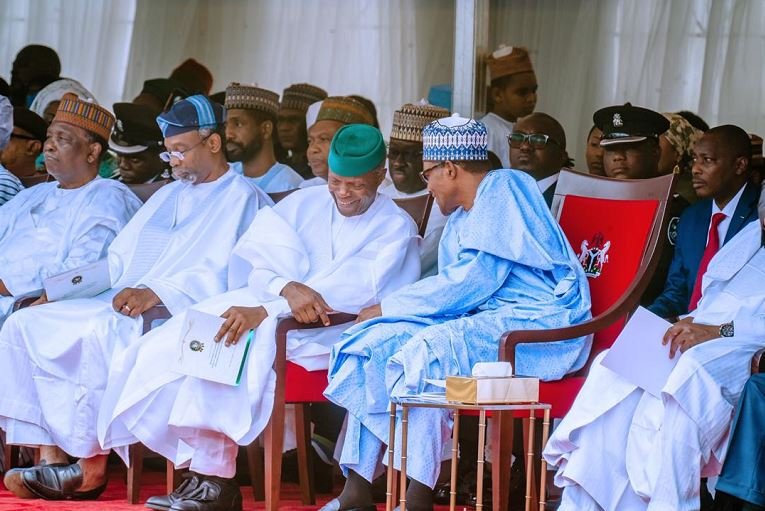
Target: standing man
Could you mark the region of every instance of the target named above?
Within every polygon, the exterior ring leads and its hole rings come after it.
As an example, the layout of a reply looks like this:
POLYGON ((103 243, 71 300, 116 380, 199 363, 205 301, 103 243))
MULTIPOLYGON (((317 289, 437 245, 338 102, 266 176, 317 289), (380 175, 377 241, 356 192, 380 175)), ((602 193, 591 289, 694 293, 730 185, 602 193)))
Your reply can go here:
MULTIPOLYGON (((114 240, 106 255, 113 287, 94 297, 47 303, 44 295, 38 305, 15 312, 0 332, 0 347, 9 355, 0 359, 0 383, 14 390, 0 396, 0 425, 6 432, 8 443, 39 446, 43 464, 6 473, 5 485, 18 496, 56 500, 97 498, 105 487, 107 452, 100 447, 95 429, 112 357, 138 339, 143 329, 142 313, 161 303, 175 316, 194 304, 226 290, 229 254, 260 208, 273 202, 248 180, 230 171, 223 153, 224 109, 198 94, 180 102, 156 119, 165 137, 167 156, 178 180, 159 189, 114 240), (77 463, 69 464, 69 457, 81 458, 77 463)), ((168 372, 166 357, 161 373, 168 372)))
POLYGON ((334 135, 342 126, 349 124, 364 124, 373 125, 374 119, 372 115, 362 103, 350 97, 337 96, 329 97, 322 101, 315 122, 308 128, 308 147, 307 154, 308 162, 315 177, 304 182, 300 187, 305 187, 326 184, 329 170, 328 163, 329 148, 334 135))
POLYGON ((326 98, 328 94, 323 89, 307 83, 291 85, 284 89, 277 117, 277 125, 278 139, 283 149, 287 151, 287 157, 282 162, 289 166, 305 179, 309 179, 313 177, 306 155, 308 145, 306 116, 309 106, 326 98))
POLYGON ((514 131, 508 138, 510 150, 510 163, 512 169, 522 170, 528 173, 535 179, 547 205, 551 207, 560 170, 571 165, 566 149, 566 136, 563 128, 557 120, 547 114, 538 112, 517 120, 514 131))
POLYGON ((48 125, 40 116, 28 109, 21 107, 13 107, 13 130, 10 135, 10 141, 0 153, 0 163, 23 182, 28 179, 34 181, 42 175, 47 177, 47 173, 38 171, 36 162, 42 151, 46 136, 48 125))
POLYGON ((280 192, 295 189, 303 182, 303 178, 287 165, 277 162, 274 151, 274 140, 277 114, 279 107, 279 98, 277 93, 261 88, 233 83, 226 89, 225 106, 227 111, 226 130, 226 153, 234 171, 249 178, 265 192, 280 192))
POLYGON ((488 113, 480 120, 486 127, 489 135, 488 150, 492 152, 498 156, 504 168, 510 168, 509 151, 507 141, 513 130, 513 124, 516 120, 533 113, 537 100, 537 81, 527 49, 522 47, 510 47, 502 45, 488 59, 488 64, 490 75, 489 103, 491 106, 488 113))
POLYGON ((118 156, 119 172, 119 180, 127 184, 151 183, 159 178, 164 172, 169 179, 168 165, 160 158, 160 153, 164 150, 163 137, 156 120, 156 116, 152 108, 145 105, 130 103, 115 103, 113 107, 116 118, 115 128, 109 141, 109 148, 118 156))
MULTIPOLYGON (((323 508, 328 511, 373 507, 371 486, 389 437, 389 399, 432 390, 426 379, 443 379, 449 375, 469 375, 475 362, 496 360, 498 339, 505 331, 532 328, 552 328, 579 323, 591 317, 587 281, 580 264, 531 177, 522 172, 509 170, 489 171, 484 125, 456 115, 430 123, 423 131, 423 176, 443 213, 450 214, 440 242, 438 274, 401 289, 374 305, 363 309, 356 324, 333 346, 326 397, 348 410, 347 429, 339 462, 347 480, 341 495, 323 508)), ((444 446, 449 441, 451 425, 448 413, 431 409, 416 409, 409 413, 409 434, 419 442, 406 461, 411 478, 406 497, 408 509, 426 510, 432 507, 432 489, 437 479, 444 446)), ((590 348, 589 341, 582 338, 519 350, 515 373, 556 380, 585 364, 590 348)))
POLYGON ((714 254, 749 223, 756 220, 758 216, 757 206, 761 188, 749 182, 750 174, 751 145, 748 134, 738 126, 724 125, 709 129, 692 148, 692 183, 699 200, 684 211, 680 217, 674 254, 662 293, 653 302, 647 309, 662 317, 673 318, 684 315, 694 310, 701 296, 702 279, 714 254))
MULTIPOLYGON (((278 315, 292 313, 300 323, 328 322, 327 314, 333 311, 354 313, 419 277, 416 229, 411 219, 388 198, 376 192, 384 177, 385 144, 380 131, 368 125, 350 125, 338 132, 331 143, 329 185, 297 191, 259 215, 232 254, 228 281, 241 287, 209 299, 193 308, 227 318, 213 342, 238 343, 249 332, 252 343, 240 386, 229 386, 164 370, 161 362, 174 358, 186 319, 177 315, 130 347, 112 363, 98 430, 103 447, 114 448, 127 461, 127 446, 138 441, 172 461, 178 467, 189 467, 194 472, 172 495, 149 498, 148 507, 178 511, 241 511, 242 497, 234 476, 239 445, 248 445, 260 435, 272 414, 275 375, 272 369, 276 349, 274 339, 278 315)), ((287 358, 309 370, 326 369, 330 348, 345 326, 301 331, 288 337, 287 358)))
POLYGON ((98 177, 98 166, 115 120, 108 111, 91 103, 80 101, 75 95, 67 95, 62 99, 55 117, 48 130, 48 137, 43 148, 48 171, 57 181, 40 184, 22 191, 0 209, 0 326, 11 312, 16 298, 42 291, 44 278, 91 263, 105 256, 112 241, 142 204, 124 184, 98 177))
MULTIPOLYGON (((406 104, 394 113, 388 151, 388 172, 392 182, 382 187, 380 192, 394 198, 410 198, 429 194, 426 182, 421 178, 423 149, 422 134, 423 128, 432 121, 448 116, 449 112, 446 109, 427 104, 406 104)), ((447 218, 435 204, 431 209, 423 241, 420 248, 421 255, 422 277, 433 275, 437 272, 438 254, 438 245, 447 218)))

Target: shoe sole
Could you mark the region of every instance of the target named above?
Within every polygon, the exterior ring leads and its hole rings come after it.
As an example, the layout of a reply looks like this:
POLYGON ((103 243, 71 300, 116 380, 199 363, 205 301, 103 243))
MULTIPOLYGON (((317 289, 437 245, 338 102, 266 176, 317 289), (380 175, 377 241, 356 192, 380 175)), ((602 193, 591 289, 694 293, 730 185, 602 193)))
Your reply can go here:
POLYGON ((169 511, 170 507, 169 506, 165 506, 150 504, 146 504, 145 502, 144 507, 157 511, 169 511))

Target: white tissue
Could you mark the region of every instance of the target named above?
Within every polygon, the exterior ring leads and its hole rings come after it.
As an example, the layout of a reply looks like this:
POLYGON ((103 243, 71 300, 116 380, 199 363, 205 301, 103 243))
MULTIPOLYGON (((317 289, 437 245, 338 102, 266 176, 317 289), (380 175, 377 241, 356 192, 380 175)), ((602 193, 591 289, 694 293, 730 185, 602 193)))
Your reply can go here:
POLYGON ((472 369, 472 376, 477 377, 511 377, 513 374, 513 369, 510 362, 477 362, 472 369))

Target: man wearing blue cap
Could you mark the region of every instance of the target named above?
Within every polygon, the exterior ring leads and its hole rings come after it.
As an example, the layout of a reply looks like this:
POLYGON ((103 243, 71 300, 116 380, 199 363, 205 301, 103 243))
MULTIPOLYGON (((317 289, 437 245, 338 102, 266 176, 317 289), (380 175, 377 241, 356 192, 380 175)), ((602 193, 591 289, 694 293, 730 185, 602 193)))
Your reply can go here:
MULTIPOLYGON (((41 446, 41 457, 47 464, 6 473, 6 485, 19 496, 52 499, 96 499, 105 487, 107 450, 101 449, 96 433, 97 416, 107 382, 108 368, 113 355, 139 338, 143 324, 141 313, 161 303, 175 316, 197 302, 226 291, 229 254, 260 208, 273 202, 245 178, 229 171, 222 149, 223 109, 200 95, 179 102, 158 118, 168 152, 163 154, 179 180, 158 190, 115 238, 105 255, 112 284, 111 288, 91 298, 71 299, 47 303, 44 295, 36 305, 13 313, 0 332, 0 343, 9 355, 0 359, 0 379, 10 390, 0 398, 0 425, 7 431, 9 443, 41 446), (69 464, 68 456, 80 458, 79 463, 69 464)), ((154 372, 165 370, 168 358, 154 360, 154 372)))
MULTIPOLYGON (((239 386, 228 386, 167 371, 157 372, 156 361, 173 358, 186 321, 185 314, 176 316, 125 350, 113 363, 97 429, 104 448, 113 448, 126 460, 128 445, 138 441, 172 461, 177 467, 189 467, 192 473, 182 486, 170 495, 150 498, 146 505, 152 509, 180 511, 241 511, 241 494, 234 479, 238 446, 251 444, 265 428, 273 408, 275 331, 278 315, 292 313, 300 323, 325 322, 332 311, 355 313, 420 277, 418 238, 411 218, 377 190, 384 177, 385 144, 379 130, 367 125, 347 125, 338 130, 330 144, 328 186, 301 189, 259 214, 232 254, 229 278, 231 291, 214 297, 192 308, 226 318, 212 343, 237 344, 246 336, 252 343, 239 386)), ((337 340, 344 326, 295 332, 288 337, 287 359, 309 370, 327 369, 330 346, 337 340)))
MULTIPOLYGON (((326 397, 348 410, 347 429, 339 462, 348 479, 342 494, 323 508, 327 511, 357 509, 374 510, 370 488, 389 437, 389 398, 435 390, 425 379, 442 379, 450 375, 469 375, 475 362, 496 361, 498 341, 503 332, 536 328, 556 328, 582 322, 590 317, 589 293, 583 270, 556 221, 551 215, 534 179, 524 172, 511 170, 489 171, 486 129, 481 123, 456 115, 427 124, 423 131, 423 177, 443 214, 449 215, 439 246, 438 274, 401 289, 359 313, 359 323, 345 332, 332 351, 326 397)), ((432 409, 412 409, 409 413, 409 436, 417 439, 418 448, 409 452, 406 469, 411 478, 407 491, 407 509, 426 510, 432 507, 431 499, 451 426, 448 413, 432 409)), ((516 373, 554 380, 583 366, 590 350, 585 338, 518 350, 516 373)))

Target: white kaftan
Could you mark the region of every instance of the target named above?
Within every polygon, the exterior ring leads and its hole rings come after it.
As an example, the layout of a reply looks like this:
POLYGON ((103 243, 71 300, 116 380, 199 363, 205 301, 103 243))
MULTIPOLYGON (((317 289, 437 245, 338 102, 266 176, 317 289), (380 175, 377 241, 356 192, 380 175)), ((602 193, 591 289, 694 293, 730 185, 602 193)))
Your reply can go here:
MULTIPOLYGON (((690 314, 696 323, 715 325, 734 321, 735 337, 715 339, 696 346, 683 353, 657 399, 599 364, 602 354, 592 366, 590 373, 572 408, 551 437, 544 451, 545 460, 558 468, 555 483, 564 488, 561 510, 699 510, 700 478, 719 474, 726 451, 728 434, 734 408, 749 374, 752 355, 765 345, 765 251, 761 246, 759 222, 752 222, 717 253, 703 278, 703 293, 697 309, 690 314)), ((646 342, 658 342, 662 339, 647 339, 646 342)))
POLYGON ((108 255, 113 288, 93 298, 68 300, 27 308, 12 314, 0 332, 0 348, 6 355, 0 358, 0 383, 13 391, 0 394, 0 427, 6 430, 9 444, 57 445, 74 457, 89 457, 102 453, 96 434, 96 422, 112 357, 141 334, 142 318, 131 318, 113 310, 112 297, 126 287, 147 287, 153 290, 172 314, 178 314, 194 303, 227 290, 228 256, 260 207, 272 204, 269 198, 246 179, 232 172, 228 172, 214 182, 191 185, 180 182, 168 184, 153 195, 111 244, 108 255))
MULTIPOLYGON (((290 312, 289 306, 279 293, 289 281, 301 282, 317 291, 334 310, 354 313, 418 278, 420 270, 415 226, 410 217, 386 197, 379 195, 366 212, 355 217, 342 217, 325 187, 315 187, 293 193, 265 214, 260 214, 235 249, 229 268, 231 288, 238 284, 243 287, 206 300, 192 308, 219 315, 232 306, 264 306, 269 315, 257 329, 240 386, 228 386, 178 374, 168 369, 167 364, 176 354, 176 344, 185 315, 176 316, 132 345, 112 363, 109 382, 99 420, 98 435, 104 448, 114 448, 127 461, 127 445, 138 441, 183 467, 206 474, 230 477, 234 475, 236 446, 250 444, 266 426, 272 410, 275 376, 272 370, 275 353, 274 335, 278 315, 290 312)), ((337 328, 297 332, 288 338, 287 357, 310 370, 327 368, 330 347, 342 330, 337 328)))

